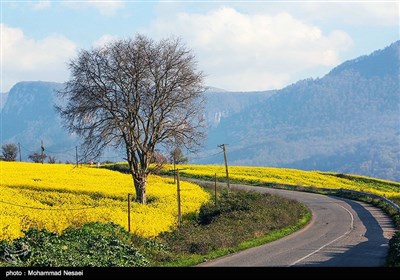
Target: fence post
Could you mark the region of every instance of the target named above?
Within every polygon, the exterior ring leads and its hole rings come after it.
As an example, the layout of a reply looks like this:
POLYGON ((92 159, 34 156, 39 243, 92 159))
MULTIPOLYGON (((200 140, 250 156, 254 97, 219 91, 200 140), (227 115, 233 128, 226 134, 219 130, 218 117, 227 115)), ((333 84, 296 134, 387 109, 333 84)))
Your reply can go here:
POLYGON ((180 226, 182 221, 181 211, 181 207, 180 192, 180 184, 179 169, 176 169, 177 185, 177 195, 178 211, 178 226, 180 226))
POLYGON ((131 209, 130 204, 130 199, 131 201, 130 197, 131 195, 132 194, 128 193, 128 232, 132 231, 131 230, 130 221, 130 207, 131 209))
POLYGON ((214 181, 214 203, 216 207, 217 205, 217 175, 215 172, 214 181))

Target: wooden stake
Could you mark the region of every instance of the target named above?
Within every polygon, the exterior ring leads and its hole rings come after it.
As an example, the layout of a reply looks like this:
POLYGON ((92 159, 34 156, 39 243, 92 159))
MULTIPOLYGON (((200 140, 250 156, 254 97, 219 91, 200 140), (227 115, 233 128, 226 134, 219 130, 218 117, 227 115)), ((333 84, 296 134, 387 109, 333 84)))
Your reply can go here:
POLYGON ((130 221, 131 220, 130 217, 130 207, 131 209, 130 204, 130 199, 131 201, 130 197, 131 195, 132 194, 128 193, 128 232, 132 231, 131 230, 130 221))
POLYGON ((176 170, 177 180, 177 195, 178 211, 178 225, 179 227, 182 221, 181 210, 180 190, 180 184, 179 169, 176 170))
POLYGON ((215 172, 214 180, 215 184, 214 183, 214 188, 215 200, 214 198, 215 202, 215 206, 217 206, 217 175, 215 172))

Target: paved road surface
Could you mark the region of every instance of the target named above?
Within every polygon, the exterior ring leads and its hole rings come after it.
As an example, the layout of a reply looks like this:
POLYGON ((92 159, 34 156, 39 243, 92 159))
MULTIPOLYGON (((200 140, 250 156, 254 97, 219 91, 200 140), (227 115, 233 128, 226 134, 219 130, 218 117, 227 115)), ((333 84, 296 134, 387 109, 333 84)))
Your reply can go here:
POLYGON ((351 200, 309 193, 230 184, 232 188, 248 189, 275 194, 300 201, 306 204, 312 212, 313 217, 309 225, 295 233, 273 242, 211 261, 203 263, 197 266, 219 266, 242 267, 247 266, 258 267, 262 266, 275 267, 301 266, 306 267, 371 267, 384 266, 388 248, 388 242, 394 232, 394 228, 391 219, 383 213, 380 209, 364 203, 351 200))

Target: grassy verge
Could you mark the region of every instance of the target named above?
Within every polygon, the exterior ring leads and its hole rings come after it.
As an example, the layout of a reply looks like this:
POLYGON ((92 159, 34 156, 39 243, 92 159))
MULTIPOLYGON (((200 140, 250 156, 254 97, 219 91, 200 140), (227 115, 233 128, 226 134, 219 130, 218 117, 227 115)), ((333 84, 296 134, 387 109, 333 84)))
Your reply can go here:
POLYGON ((197 220, 190 221, 182 225, 177 232, 167 233, 159 237, 176 253, 175 258, 163 259, 162 264, 168 266, 192 265, 231 253, 270 242, 292 233, 305 225, 309 222, 311 215, 304 205, 294 201, 271 195, 264 195, 252 192, 236 192, 228 194, 224 191, 219 198, 217 206, 211 203, 202 206, 197 220))

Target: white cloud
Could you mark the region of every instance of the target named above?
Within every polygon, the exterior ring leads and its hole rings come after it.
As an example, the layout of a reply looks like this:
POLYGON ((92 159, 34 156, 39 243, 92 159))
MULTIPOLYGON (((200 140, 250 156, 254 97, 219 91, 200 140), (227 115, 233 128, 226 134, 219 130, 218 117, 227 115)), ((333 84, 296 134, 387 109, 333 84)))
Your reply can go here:
POLYGON ((16 82, 30 80, 43 80, 48 81, 63 82, 67 80, 69 75, 66 63, 76 55, 76 45, 71 41, 60 35, 51 35, 40 40, 33 39, 26 36, 21 29, 10 27, 4 24, 0 24, 1 32, 1 40, 2 86, 0 92, 8 91, 16 82))
POLYGON ((41 10, 49 8, 51 5, 51 1, 46 0, 44 1, 40 1, 33 3, 33 9, 36 10, 41 10))
POLYGON ((106 35, 103 35, 93 43, 93 46, 96 47, 100 47, 105 45, 106 44, 116 40, 119 39, 118 37, 113 35, 108 34, 104 34, 106 35))
POLYGON ((100 13, 101 14, 107 16, 113 16, 117 14, 117 11, 124 7, 124 1, 101 0, 85 0, 77 1, 71 0, 73 1, 68 1, 62 2, 64 6, 71 8, 79 9, 80 8, 93 8, 97 9, 100 13))
POLYGON ((281 87, 300 78, 302 74, 311 69, 318 69, 322 66, 329 67, 335 66, 339 62, 340 52, 348 49, 352 43, 351 38, 343 31, 335 30, 328 34, 323 34, 320 28, 302 21, 285 12, 273 15, 240 13, 232 8, 222 7, 204 14, 196 14, 180 13, 171 17, 154 21, 148 31, 153 36, 160 38, 172 35, 177 35, 182 37, 189 47, 193 48, 199 62, 199 68, 208 75, 206 82, 210 85, 231 90, 263 90, 281 87))

